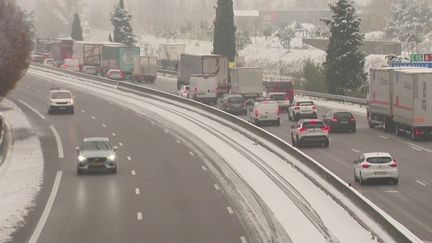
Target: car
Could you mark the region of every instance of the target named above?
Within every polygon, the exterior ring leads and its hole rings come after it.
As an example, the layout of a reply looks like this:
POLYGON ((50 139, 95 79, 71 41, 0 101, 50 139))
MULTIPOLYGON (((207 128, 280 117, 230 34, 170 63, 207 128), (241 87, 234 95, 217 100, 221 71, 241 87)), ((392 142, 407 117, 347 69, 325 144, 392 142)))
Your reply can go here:
POLYGON ((62 63, 61 67, 66 70, 75 72, 79 72, 80 70, 79 60, 78 59, 66 58, 68 59, 64 59, 63 64, 62 63))
POLYGON ((187 98, 189 97, 189 85, 184 85, 177 91, 177 95, 187 98))
POLYGON ((288 116, 289 120, 293 120, 297 122, 299 120, 302 118, 317 119, 317 113, 318 115, 317 107, 313 101, 309 101, 306 100, 302 101, 295 101, 289 106, 288 111, 288 116))
POLYGON ((77 174, 82 174, 85 170, 100 169, 106 170, 112 173, 117 173, 117 147, 112 145, 108 137, 91 137, 89 138, 84 138, 81 143, 80 147, 76 147, 77 154, 77 174))
POLYGON ((218 100, 217 107, 220 109, 229 113, 247 115, 247 108, 246 101, 243 97, 242 95, 230 94, 226 94, 218 100))
POLYGON ((125 78, 125 76, 123 72, 119 69, 112 69, 108 70, 108 71, 106 75, 107 78, 115 80, 124 80, 125 78))
POLYGON ((397 185, 399 181, 398 174, 398 164, 394 158, 390 154, 386 152, 371 152, 367 153, 363 153, 358 159, 354 160, 354 179, 363 185, 368 181, 374 179, 386 179, 391 180, 393 184, 397 185))
POLYGON ((52 114, 57 111, 58 112, 62 111, 71 113, 72 115, 74 112, 74 97, 71 92, 71 91, 67 89, 55 88, 51 88, 49 92, 49 97, 48 95, 49 103, 48 114, 52 114))
POLYGON ((83 73, 91 75, 97 75, 98 73, 98 67, 94 66, 83 66, 82 71, 83 73))
POLYGON ((258 126, 265 123, 271 123, 277 126, 280 126, 280 111, 279 107, 277 103, 273 101, 263 101, 261 102, 255 102, 253 106, 253 107, 250 108, 250 122, 258 126))
POLYGON ((341 131, 345 131, 355 133, 356 131, 356 121, 352 113, 347 111, 328 111, 327 114, 322 117, 322 119, 327 126, 329 127, 330 131, 330 132, 341 131))
POLYGON ((325 147, 329 147, 329 130, 322 120, 314 119, 302 119, 297 122, 297 124, 290 127, 292 128, 291 135, 291 140, 293 146, 301 147, 307 143, 317 143, 322 145, 325 147))
POLYGON ((38 63, 43 64, 44 58, 44 56, 36 54, 32 54, 31 57, 31 62, 36 63, 38 63))
POLYGON ((47 58, 47 60, 46 58, 43 62, 43 65, 48 66, 56 66, 56 63, 54 59, 47 58))
POLYGON ((291 103, 290 102, 289 98, 286 93, 282 92, 270 92, 265 95, 267 96, 263 97, 267 100, 271 100, 277 102, 278 105, 281 111, 288 111, 288 109, 291 103))

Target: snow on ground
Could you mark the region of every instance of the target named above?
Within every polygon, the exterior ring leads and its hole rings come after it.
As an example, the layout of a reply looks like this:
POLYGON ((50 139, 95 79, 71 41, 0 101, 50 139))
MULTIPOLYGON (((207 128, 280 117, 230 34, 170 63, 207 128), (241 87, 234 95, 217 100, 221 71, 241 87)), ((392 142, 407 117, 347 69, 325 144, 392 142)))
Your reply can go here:
POLYGON ((43 170, 44 162, 41 145, 37 135, 33 133, 32 127, 23 113, 14 103, 4 98, 0 105, 7 124, 11 132, 11 139, 8 153, 4 163, 0 168, 0 243, 7 242, 10 238, 11 234, 24 222, 24 217, 28 215, 30 208, 34 206, 34 200, 41 187, 43 180, 43 170))
MULTIPOLYGON (((320 230, 328 233, 329 237, 336 239, 340 242, 375 242, 371 237, 371 233, 362 227, 348 212, 302 174, 283 159, 240 133, 218 122, 218 118, 210 119, 201 115, 198 109, 191 108, 187 109, 181 108, 184 104, 177 102, 175 106, 152 98, 146 98, 118 91, 114 89, 93 84, 77 82, 73 77, 67 78, 32 70, 31 74, 44 77, 65 84, 69 84, 103 98, 107 98, 146 116, 153 114, 161 120, 175 125, 182 130, 186 130, 198 137, 202 137, 207 139, 198 142, 204 142, 211 147, 254 189, 257 194, 270 209, 294 242, 327 242, 320 230), (170 111, 166 111, 165 108, 180 112, 215 130, 222 138, 206 130, 189 120, 170 111)), ((373 228, 387 242, 393 241, 376 226, 369 218, 368 226, 373 228)), ((286 159, 295 164, 302 164, 283 150, 286 159)), ((318 175, 311 173, 318 181, 322 180, 318 175)), ((334 187, 329 191, 336 191, 334 187)), ((358 208, 352 211, 360 211, 358 208)))

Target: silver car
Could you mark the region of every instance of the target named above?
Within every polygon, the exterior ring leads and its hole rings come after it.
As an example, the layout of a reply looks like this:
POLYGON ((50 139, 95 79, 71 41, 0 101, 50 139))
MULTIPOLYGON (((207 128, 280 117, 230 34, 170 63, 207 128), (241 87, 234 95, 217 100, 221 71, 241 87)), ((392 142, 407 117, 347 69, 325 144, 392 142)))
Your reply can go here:
POLYGON ((109 139, 105 137, 101 138, 95 137, 93 138, 84 138, 81 144, 81 146, 76 148, 78 154, 77 159, 77 173, 82 174, 85 170, 96 169, 102 169, 110 171, 112 173, 117 173, 117 166, 116 155, 117 147, 112 145, 109 139))
POLYGON ((325 125, 323 121, 315 119, 301 119, 297 124, 292 126, 292 130, 291 135, 292 145, 295 146, 300 147, 307 143, 317 143, 322 145, 325 147, 329 147, 329 139, 328 135, 329 131, 328 127, 325 125))

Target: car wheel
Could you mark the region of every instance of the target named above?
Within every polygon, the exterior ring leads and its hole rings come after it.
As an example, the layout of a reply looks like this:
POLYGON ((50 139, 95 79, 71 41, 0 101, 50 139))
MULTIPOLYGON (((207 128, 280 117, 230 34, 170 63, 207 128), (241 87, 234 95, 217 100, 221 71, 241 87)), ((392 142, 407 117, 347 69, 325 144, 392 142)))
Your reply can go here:
POLYGON ((393 179, 392 180, 392 184, 394 185, 398 185, 398 183, 399 179, 397 178, 393 179))
POLYGON ((118 173, 117 172, 117 167, 113 167, 115 168, 111 169, 111 173, 114 174, 118 173))
POLYGON ((70 110, 70 114, 74 114, 74 108, 71 108, 70 110))
POLYGON ((365 185, 366 184, 366 180, 364 180, 360 172, 359 177, 359 182, 361 185, 365 185))
POLYGON ((317 113, 314 113, 313 115, 313 119, 317 119, 317 113))
POLYGON ((296 136, 296 146, 300 148, 302 145, 301 140, 300 142, 298 136, 296 136))
POLYGON ((329 141, 325 141, 324 143, 324 147, 327 148, 329 147, 329 141))
POLYGON ((50 109, 48 109, 48 114, 52 114, 52 110, 50 109))
POLYGON ((296 145, 293 134, 291 134, 292 147, 293 145, 295 148, 296 145))
POLYGON ((77 168, 77 173, 78 175, 82 175, 83 174, 83 170, 78 167, 77 168))
POLYGON ((280 120, 278 120, 275 122, 276 126, 280 126, 280 120))
POLYGON ((358 180, 355 169, 354 170, 354 181, 357 182, 358 180))
POLYGON ((354 133, 356 133, 356 127, 352 127, 354 128, 351 128, 351 132, 354 133))

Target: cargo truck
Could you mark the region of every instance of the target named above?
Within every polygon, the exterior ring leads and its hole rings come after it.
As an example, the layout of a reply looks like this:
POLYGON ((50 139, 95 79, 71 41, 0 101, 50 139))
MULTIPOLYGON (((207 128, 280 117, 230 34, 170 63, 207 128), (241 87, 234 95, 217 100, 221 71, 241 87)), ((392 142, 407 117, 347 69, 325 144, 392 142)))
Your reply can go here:
POLYGON ((55 62, 57 66, 61 66, 63 64, 64 60, 64 59, 68 59, 72 58, 73 48, 73 40, 68 38, 56 38, 51 42, 50 49, 50 57, 55 60, 55 62))
POLYGON ((132 73, 133 79, 135 81, 142 82, 142 81, 154 83, 157 77, 158 67, 157 61, 157 57, 153 56, 136 56, 134 59, 134 65, 132 73))
POLYGON ((373 127, 380 124, 386 132, 394 132, 398 135, 406 135, 410 136, 412 140, 432 139, 432 70, 419 68, 401 69, 382 68, 380 69, 371 69, 370 88, 369 87, 367 115, 369 126, 373 127))
POLYGON ((186 45, 185 44, 177 43, 165 43, 159 45, 159 67, 162 69, 170 70, 174 71, 178 71, 178 70, 181 54, 185 52, 186 45))
POLYGON ((264 88, 266 93, 283 92, 285 95, 285 100, 289 100, 290 103, 292 103, 294 99, 295 94, 294 87, 294 80, 289 77, 270 76, 266 76, 268 77, 265 77, 263 82, 264 88))
POLYGON ((81 70, 86 66, 93 66, 98 68, 99 69, 101 65, 102 51, 102 43, 96 43, 80 41, 75 41, 73 45, 73 59, 77 59, 79 60, 80 70, 81 70))
POLYGON ((259 97, 263 95, 263 68, 243 67, 241 68, 235 68, 229 69, 230 79, 230 93, 235 94, 239 94, 246 98, 255 98, 259 97))
POLYGON ((119 69, 123 74, 126 79, 132 79, 132 72, 134 64, 134 58, 140 55, 140 47, 133 47, 114 45, 102 45, 102 56, 101 69, 103 76, 111 69, 119 69))
POLYGON ((180 61, 180 66, 178 74, 177 89, 184 85, 189 85, 191 76, 194 75, 206 75, 215 76, 218 83, 218 87, 217 91, 219 97, 220 96, 225 93, 228 93, 229 89, 228 82, 228 58, 218 55, 214 55, 210 54, 206 55, 200 55, 182 54, 180 61))

